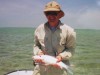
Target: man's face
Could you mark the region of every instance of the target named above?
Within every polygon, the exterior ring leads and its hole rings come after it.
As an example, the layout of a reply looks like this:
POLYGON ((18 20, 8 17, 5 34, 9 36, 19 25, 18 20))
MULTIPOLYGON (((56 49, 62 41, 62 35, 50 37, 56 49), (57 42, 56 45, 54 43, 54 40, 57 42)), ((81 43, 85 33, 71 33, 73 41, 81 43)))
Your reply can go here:
POLYGON ((48 22, 53 23, 55 23, 59 21, 58 13, 60 12, 52 11, 48 11, 50 12, 45 12, 46 16, 48 20, 48 22))

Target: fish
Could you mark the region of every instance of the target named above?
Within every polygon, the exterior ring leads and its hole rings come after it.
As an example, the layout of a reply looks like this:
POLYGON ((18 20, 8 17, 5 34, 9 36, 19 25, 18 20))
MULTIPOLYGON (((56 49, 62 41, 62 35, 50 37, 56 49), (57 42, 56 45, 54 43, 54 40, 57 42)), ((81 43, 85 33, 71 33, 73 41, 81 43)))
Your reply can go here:
MULTIPOLYGON (((51 65, 56 64, 57 65, 62 69, 63 69, 68 72, 69 75, 73 75, 73 72, 70 66, 68 65, 67 65, 61 61, 59 62, 57 62, 57 58, 54 57, 49 55, 36 55, 32 57, 34 61, 37 60, 41 60, 45 63, 42 63, 46 65, 51 65)), ((35 64, 39 64, 41 63, 37 63, 35 64)))

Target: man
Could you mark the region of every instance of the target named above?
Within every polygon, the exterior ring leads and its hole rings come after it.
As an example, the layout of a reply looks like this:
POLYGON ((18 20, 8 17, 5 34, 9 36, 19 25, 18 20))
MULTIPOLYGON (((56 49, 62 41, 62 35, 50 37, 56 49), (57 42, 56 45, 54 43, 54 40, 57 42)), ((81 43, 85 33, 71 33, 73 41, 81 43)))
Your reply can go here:
MULTIPOLYGON (((59 61, 61 61, 68 65, 70 65, 69 60, 71 56, 72 58, 73 52, 74 54, 75 44, 75 39, 76 35, 74 31, 74 29, 67 25, 62 23, 60 20, 64 15, 64 13, 61 9, 58 3, 54 1, 47 3, 46 7, 45 5, 44 13, 48 21, 46 23, 39 25, 39 27, 35 30, 34 39, 34 49, 33 51, 34 55, 45 55, 45 54, 53 56, 57 58, 59 63, 59 61)), ((57 65, 49 66, 40 65, 36 65, 34 69, 33 75, 67 75, 67 72, 63 70, 60 69, 57 65)), ((38 62, 43 63, 43 62, 39 60, 35 60, 35 62, 38 62)))

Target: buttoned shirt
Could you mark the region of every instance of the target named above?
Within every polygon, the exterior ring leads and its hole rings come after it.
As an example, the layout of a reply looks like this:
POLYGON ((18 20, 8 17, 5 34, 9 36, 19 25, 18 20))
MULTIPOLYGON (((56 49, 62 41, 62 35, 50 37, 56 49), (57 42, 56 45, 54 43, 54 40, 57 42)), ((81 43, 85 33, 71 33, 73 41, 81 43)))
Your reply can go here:
POLYGON ((35 31, 34 36, 34 44, 33 51, 34 55, 35 55, 39 54, 37 53, 43 51, 44 53, 49 55, 54 56, 60 55, 61 56, 63 60, 68 60, 73 54, 75 50, 76 33, 75 33, 74 29, 67 25, 60 22, 59 21, 59 26, 58 24, 55 31, 52 31, 49 26, 49 23, 48 22, 40 25, 39 25, 35 31))

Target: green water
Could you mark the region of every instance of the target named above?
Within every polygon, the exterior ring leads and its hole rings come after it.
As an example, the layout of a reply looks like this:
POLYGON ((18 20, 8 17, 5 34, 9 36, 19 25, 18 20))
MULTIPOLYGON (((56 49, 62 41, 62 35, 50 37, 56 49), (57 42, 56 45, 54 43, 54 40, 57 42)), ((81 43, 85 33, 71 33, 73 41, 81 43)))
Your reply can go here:
MULTIPOLYGON (((33 43, 34 32, 35 28, 0 28, 0 75, 2 75, 8 72, 21 69, 31 69, 31 71, 34 67, 32 63, 32 58, 31 60, 33 48, 34 41, 33 43)), ((80 29, 76 29, 77 35, 76 47, 76 51, 72 59, 71 58, 71 62, 74 66, 72 67, 74 72, 74 75, 100 75, 100 30, 96 30, 80 29)))

